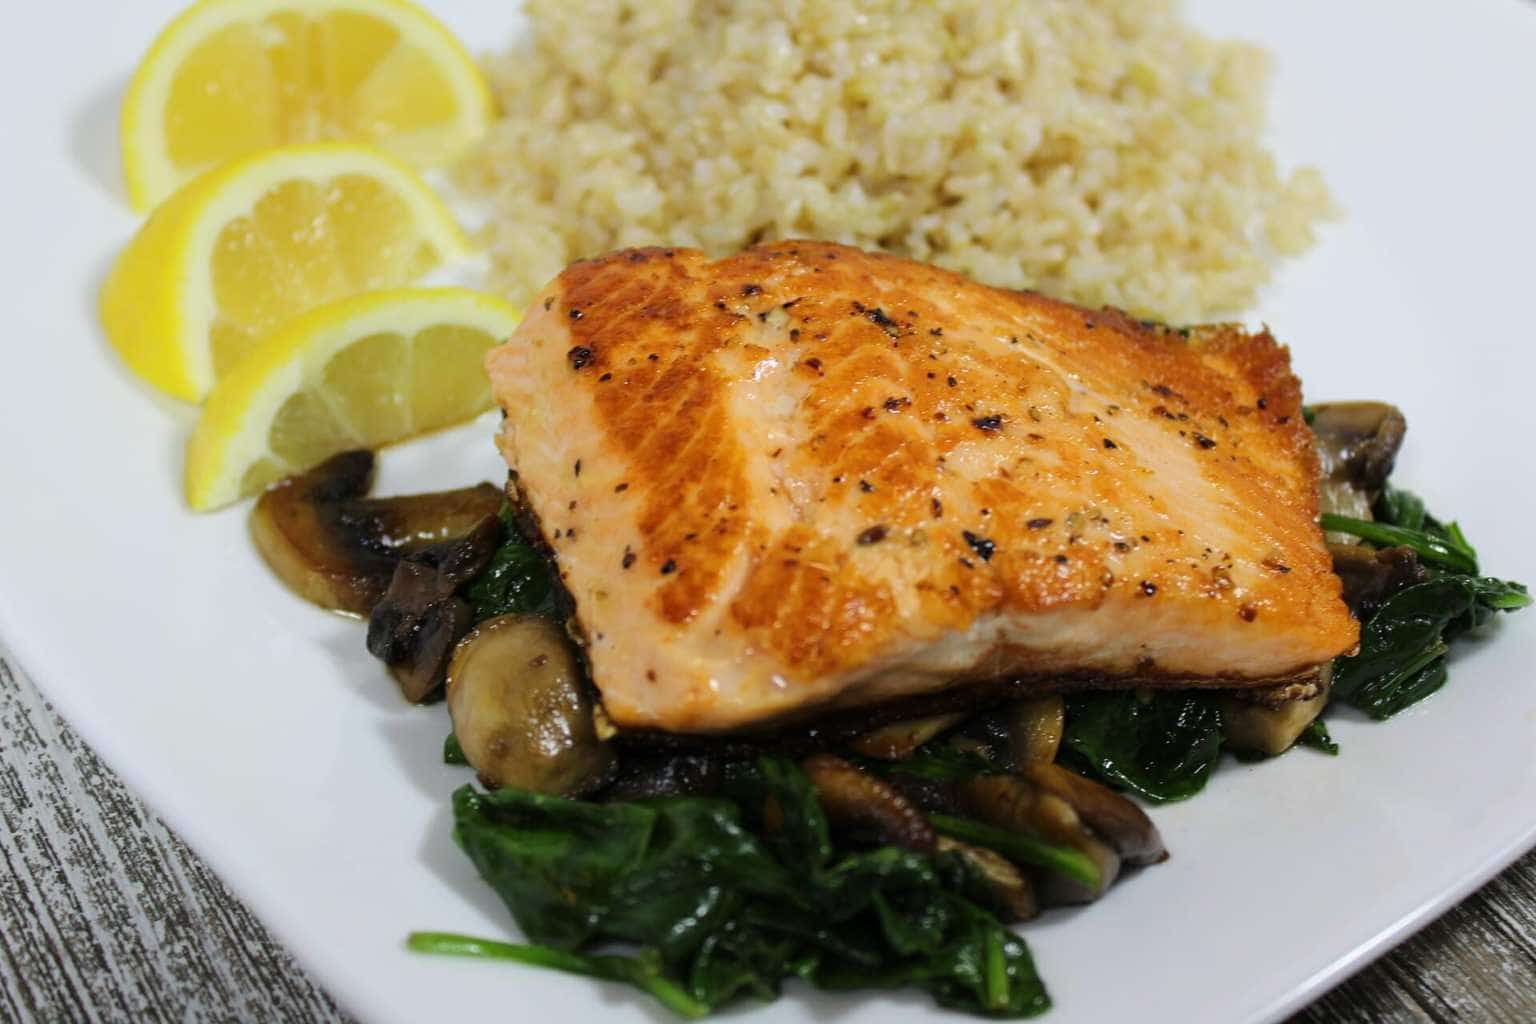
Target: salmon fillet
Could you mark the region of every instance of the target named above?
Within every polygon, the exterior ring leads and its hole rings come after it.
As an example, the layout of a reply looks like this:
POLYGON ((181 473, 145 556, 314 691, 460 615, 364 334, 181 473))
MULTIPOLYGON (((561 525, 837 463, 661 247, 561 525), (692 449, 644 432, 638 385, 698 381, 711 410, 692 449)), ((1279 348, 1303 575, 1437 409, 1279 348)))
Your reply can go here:
POLYGON ((689 249, 635 249, 572 265, 538 296, 516 334, 486 359, 494 393, 506 415, 497 443, 570 593, 592 678, 615 725, 683 732, 718 732, 1004 677, 1056 688, 1064 677, 1101 685, 1256 686, 1305 675, 1355 647, 1358 637, 1317 523, 1317 461, 1286 350, 1269 335, 1223 326, 1177 331, 1020 292, 990 288, 925 264, 825 243, 783 241, 715 262, 689 249))

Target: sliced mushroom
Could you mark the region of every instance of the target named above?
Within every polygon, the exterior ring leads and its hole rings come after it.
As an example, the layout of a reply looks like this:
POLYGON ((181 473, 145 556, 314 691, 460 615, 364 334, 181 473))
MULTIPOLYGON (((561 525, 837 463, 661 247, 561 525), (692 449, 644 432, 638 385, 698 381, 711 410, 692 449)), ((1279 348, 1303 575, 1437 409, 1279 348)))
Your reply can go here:
POLYGON ((1031 763, 1020 767, 1021 776, 1042 790, 1055 795, 1069 803, 1084 823, 1095 833, 1111 845, 1124 862, 1135 865, 1154 863, 1167 858, 1167 852, 1157 828, 1141 808, 1129 799, 1101 784, 1053 763, 1031 763))
POLYGON ((1313 405, 1311 425, 1321 466, 1321 510, 1360 519, 1371 519, 1371 505, 1391 472, 1406 431, 1406 420, 1395 406, 1379 402, 1341 402, 1313 405))
POLYGON ((1226 695, 1222 699, 1223 730, 1225 743, 1235 750, 1274 756, 1290 748, 1324 709, 1328 701, 1327 691, 1323 690, 1311 697, 1290 701, 1275 707, 1252 703, 1226 695))
POLYGON ((1095 888, 1056 872, 1042 872, 1037 879, 1041 901, 1050 904, 1066 904, 1090 902, 1103 894, 1119 874, 1121 859, 1114 849, 1091 832, 1072 805, 1063 797, 1043 789, 1018 775, 990 775, 975 778, 959 784, 957 792, 964 806, 974 817, 997 827, 1015 830, 1044 840, 1073 848, 1087 857, 1099 871, 1099 884, 1095 888))
POLYGON ((308 472, 280 482, 257 499, 249 525, 256 548, 280 579, 306 600, 329 609, 360 615, 368 614, 387 589, 400 557, 469 531, 485 516, 495 516, 503 500, 500 491, 490 484, 446 492, 373 499, 365 497, 372 484, 374 455, 364 449, 336 455, 308 472))
POLYGON ((903 760, 912 756, 919 747, 956 725, 967 717, 964 712, 953 712, 889 724, 858 737, 849 743, 850 749, 865 756, 885 760, 903 760))
POLYGON ((617 764, 613 747, 597 738, 593 724, 593 706, 567 639, 557 623, 533 616, 504 615, 480 623, 455 649, 447 674, 447 702, 454 732, 467 759, 485 785, 515 787, 553 795, 574 796, 596 791, 609 781, 617 764))
POLYGON ((1064 730, 1065 716, 1064 698, 1058 694, 1018 702, 1007 710, 1009 745, 1015 764, 1021 767, 1029 764, 1050 763, 1055 760, 1064 730))
POLYGON ((834 755, 818 754, 802 760, 801 766, 812 785, 829 821, 840 827, 872 833, 880 842, 927 854, 935 851, 936 835, 926 816, 885 781, 834 755))
POLYGON ((495 516, 488 516, 463 537, 438 543, 405 557, 397 563, 387 591, 371 611, 366 648, 385 663, 407 700, 418 702, 431 696, 441 684, 454 646, 473 624, 471 608, 456 592, 486 567, 500 539, 500 526, 495 516))
POLYGON ((1377 549, 1364 544, 1329 544, 1334 572, 1342 579, 1344 600, 1357 617, 1364 620, 1390 596, 1404 587, 1427 580, 1428 575, 1414 550, 1405 546, 1377 549))
POLYGON ((1004 920, 1019 921, 1029 920, 1039 913, 1039 905, 1034 886, 1012 862, 995 851, 963 842, 947 836, 938 836, 936 847, 938 852, 952 852, 963 858, 987 881, 989 890, 999 907, 1007 916, 1004 920))

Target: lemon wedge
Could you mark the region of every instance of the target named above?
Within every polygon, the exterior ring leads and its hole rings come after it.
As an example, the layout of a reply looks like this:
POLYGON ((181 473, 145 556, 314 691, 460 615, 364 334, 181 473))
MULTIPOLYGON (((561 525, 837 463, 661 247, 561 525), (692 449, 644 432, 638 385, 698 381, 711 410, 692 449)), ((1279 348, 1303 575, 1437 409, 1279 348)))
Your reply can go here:
POLYGON ((230 163, 193 181, 155 211, 118 259, 100 296, 100 315, 108 337, 127 364, 148 382, 177 397, 197 401, 266 334, 299 312, 345 296, 404 285, 443 262, 464 257, 469 245, 449 211, 409 167, 371 147, 332 143, 280 148, 230 163))
POLYGON ((186 498, 194 510, 207 511, 257 493, 274 481, 309 468, 340 451, 362 447, 373 448, 462 422, 491 407, 491 393, 482 365, 486 352, 514 331, 520 312, 498 297, 463 289, 397 289, 352 297, 305 313, 273 333, 211 391, 189 443, 185 476, 186 498))
POLYGON ((149 209, 198 174, 225 161, 278 145, 327 140, 371 142, 420 167, 448 164, 484 134, 493 109, 488 87, 470 55, 436 19, 407 0, 200 0, 164 29, 135 71, 121 111, 121 147, 130 200, 137 209, 149 209))

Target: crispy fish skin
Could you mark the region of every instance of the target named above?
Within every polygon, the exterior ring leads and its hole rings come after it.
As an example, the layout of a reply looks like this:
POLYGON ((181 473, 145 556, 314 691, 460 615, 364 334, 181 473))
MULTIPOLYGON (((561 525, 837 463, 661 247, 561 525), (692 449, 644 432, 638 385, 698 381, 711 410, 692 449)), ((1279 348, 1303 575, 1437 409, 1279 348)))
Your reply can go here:
POLYGON ((694 249, 634 249, 571 265, 536 299, 515 335, 486 358, 494 394, 507 415, 497 441, 570 589, 594 682, 615 725, 686 732, 724 731, 987 680, 1092 677, 1109 684, 1248 686, 1306 675, 1358 643, 1317 522, 1318 465, 1287 350, 1267 334, 1224 325, 1179 332, 1025 293, 991 288, 921 263, 821 242, 779 242, 714 262, 694 249))

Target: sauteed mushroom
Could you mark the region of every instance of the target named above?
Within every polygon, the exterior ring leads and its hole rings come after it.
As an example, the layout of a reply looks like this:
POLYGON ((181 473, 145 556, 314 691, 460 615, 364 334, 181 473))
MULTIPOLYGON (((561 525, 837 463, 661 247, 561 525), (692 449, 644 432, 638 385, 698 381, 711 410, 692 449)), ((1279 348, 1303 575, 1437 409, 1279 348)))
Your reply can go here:
POLYGON ((1100 837, 1109 843, 1126 863, 1137 865, 1153 863, 1166 859, 1167 853, 1158 830, 1143 810, 1132 801, 1101 784, 1053 763, 1032 763, 1020 766, 1020 775, 1043 791, 1059 797, 1071 805, 1083 822, 1100 837))
POLYGON ((1094 888, 1055 872, 1043 873, 1039 879, 1042 901, 1053 904, 1090 902, 1103 894, 1119 874, 1121 858, 1112 847, 1091 832, 1072 804, 1056 793, 1046 791, 1017 775, 987 775, 968 780, 959 784, 957 791, 962 804, 974 817, 997 827, 1015 830, 1072 848, 1085 855, 1099 871, 1099 884, 1094 888))
POLYGON ((455 649, 447 674, 447 702, 455 734, 466 757, 486 785, 511 786, 570 797, 596 791, 611 779, 616 760, 612 746, 598 739, 593 724, 593 704, 582 684, 580 671, 562 629, 548 619, 511 614, 481 622, 455 649))
POLYGON ((1055 760, 1064 730, 1065 716, 1065 705, 1063 697, 1057 694, 1019 702, 1007 709, 1006 717, 1009 736, 1009 745, 1015 764, 1021 767, 1038 763, 1049 764, 1055 760))
POLYGON ((931 853, 935 848, 936 837, 931 825, 921 811, 883 780, 834 755, 818 754, 802 760, 801 766, 812 785, 829 820, 837 826, 873 833, 881 842, 923 853, 931 853))
POLYGON ((1404 587, 1427 580, 1428 575, 1414 550, 1405 546, 1378 549, 1361 544, 1330 544, 1329 549, 1333 562, 1334 572, 1342 579, 1344 601, 1363 621, 1389 596, 1404 587))
POLYGON ((865 756, 885 760, 903 760, 912 756, 918 748, 941 733, 965 719, 966 713, 954 712, 897 722, 878 728, 851 741, 849 748, 865 756))
POLYGON ((489 484, 445 492, 385 498, 367 498, 374 471, 374 453, 360 449, 339 454, 307 472, 280 482, 261 496, 253 509, 249 527, 256 547, 273 571, 302 597, 325 608, 366 616, 386 591, 400 557, 467 532, 485 516, 496 514, 502 500, 500 490, 489 484))
POLYGON ((1325 690, 1309 698, 1294 700, 1272 707, 1253 703, 1225 695, 1222 700, 1223 732, 1227 744, 1236 750, 1247 751, 1273 756, 1288 750, 1326 706, 1328 696, 1325 690))
POLYGON ((1395 406, 1378 402, 1338 402, 1313 406, 1311 424, 1321 465, 1321 504, 1323 511, 1363 519, 1371 519, 1371 505, 1390 474, 1406 430, 1406 420, 1395 406))
POLYGON ((438 689, 454 646, 473 624, 471 608, 455 592, 481 572, 492 556, 500 537, 500 526, 495 516, 486 516, 464 537, 435 544, 398 561, 387 592, 372 610, 367 637, 367 649, 386 663, 408 701, 422 701, 438 689))
POLYGON ((939 852, 952 852, 962 857, 985 878, 992 896, 1006 916, 1005 920, 1021 921, 1031 919, 1039 913, 1039 904, 1033 884, 1010 860, 995 851, 963 842, 947 836, 938 836, 936 848, 939 852))

